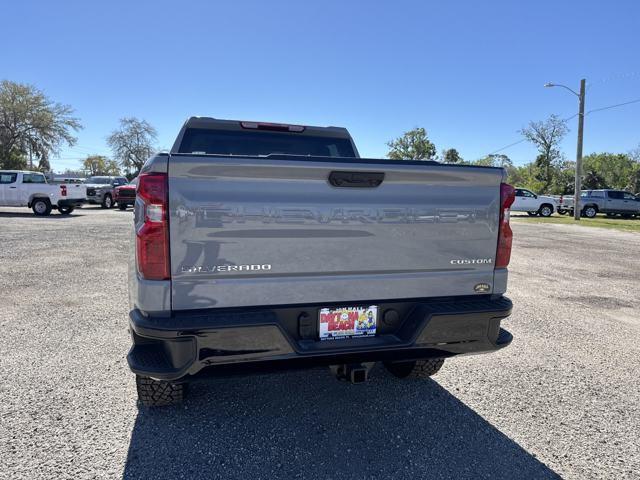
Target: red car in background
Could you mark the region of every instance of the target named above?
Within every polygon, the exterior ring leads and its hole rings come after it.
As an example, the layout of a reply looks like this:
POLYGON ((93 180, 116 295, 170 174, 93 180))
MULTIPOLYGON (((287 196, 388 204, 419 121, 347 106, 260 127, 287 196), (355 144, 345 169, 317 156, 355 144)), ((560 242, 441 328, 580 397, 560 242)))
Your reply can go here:
POLYGON ((115 188, 114 195, 114 201, 117 205, 120 210, 125 210, 129 206, 133 206, 135 202, 136 195, 137 181, 137 176, 128 184, 120 186, 115 188))

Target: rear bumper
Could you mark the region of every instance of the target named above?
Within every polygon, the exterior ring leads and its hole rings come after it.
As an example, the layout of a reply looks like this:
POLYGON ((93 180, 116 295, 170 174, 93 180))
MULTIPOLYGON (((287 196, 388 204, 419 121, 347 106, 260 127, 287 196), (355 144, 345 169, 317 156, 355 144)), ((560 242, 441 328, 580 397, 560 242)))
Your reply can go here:
POLYGON ((77 207, 82 205, 87 202, 86 201, 85 199, 82 198, 78 199, 61 199, 59 200, 57 205, 60 207, 77 207))
POLYGON ((511 314, 512 303, 507 297, 467 297, 462 299, 420 299, 409 301, 357 302, 380 305, 379 334, 375 337, 327 341, 317 341, 317 322, 319 305, 309 305, 279 308, 226 309, 173 314, 167 318, 145 317, 137 310, 130 311, 130 323, 133 345, 128 355, 128 362, 133 373, 159 379, 181 381, 208 374, 218 375, 255 372, 267 370, 314 367, 314 366, 377 361, 396 361, 496 351, 510 344, 513 336, 499 327, 501 320, 511 314), (390 310, 397 313, 387 315, 390 310))

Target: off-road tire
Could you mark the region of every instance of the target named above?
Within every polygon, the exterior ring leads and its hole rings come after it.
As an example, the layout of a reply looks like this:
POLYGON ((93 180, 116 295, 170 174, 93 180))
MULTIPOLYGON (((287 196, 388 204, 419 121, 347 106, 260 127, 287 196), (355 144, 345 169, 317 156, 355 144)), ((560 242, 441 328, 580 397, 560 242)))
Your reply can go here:
POLYGON ((33 211, 36 216, 48 216, 52 210, 52 206, 49 200, 45 198, 35 198, 32 202, 31 206, 33 211))
POLYGON ((428 359, 406 362, 384 363, 386 369, 394 376, 401 379, 408 378, 429 378, 438 372, 444 363, 445 359, 443 358, 432 358, 428 359))
POLYGON ((112 196, 110 194, 106 194, 103 198, 101 205, 102 208, 107 208, 109 209, 113 207, 114 205, 112 196))
POLYGON ((183 401, 186 395, 186 384, 155 380, 147 377, 136 375, 136 384, 138 397, 142 405, 146 407, 157 407, 178 405, 183 401))

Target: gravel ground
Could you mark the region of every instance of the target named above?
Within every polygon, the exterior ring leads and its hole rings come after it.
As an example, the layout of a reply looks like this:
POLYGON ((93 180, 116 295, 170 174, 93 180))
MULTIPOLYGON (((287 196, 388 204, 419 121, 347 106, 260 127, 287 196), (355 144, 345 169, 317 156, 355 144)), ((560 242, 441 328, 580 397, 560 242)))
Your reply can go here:
POLYGON ((515 304, 514 315, 503 324, 516 336, 512 346, 495 354, 449 360, 434 380, 398 382, 379 368, 365 386, 336 382, 325 369, 221 380, 194 385, 188 402, 176 409, 149 411, 136 408, 134 382, 124 359, 128 349, 126 271, 131 212, 85 208, 70 217, 35 218, 27 209, 0 209, 0 468, 1 478, 366 478, 640 478, 639 304, 640 234, 562 225, 516 224, 509 293, 515 304))

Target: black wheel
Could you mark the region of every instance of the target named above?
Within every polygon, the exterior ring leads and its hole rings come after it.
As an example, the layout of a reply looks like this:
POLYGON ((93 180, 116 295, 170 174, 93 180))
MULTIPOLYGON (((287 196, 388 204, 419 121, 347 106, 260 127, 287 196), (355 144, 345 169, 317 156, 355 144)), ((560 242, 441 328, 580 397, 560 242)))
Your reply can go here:
POLYGON ((594 218, 597 214, 597 208, 594 206, 589 205, 584 208, 582 212, 582 215, 588 218, 594 218))
POLYGON ((35 215, 40 216, 46 216, 50 214, 52 209, 51 203, 48 199, 38 198, 32 201, 32 209, 35 215))
POLYGON ((136 375, 136 384, 139 401, 146 407, 156 407, 177 405, 182 402, 186 395, 186 384, 155 380, 147 377, 136 375))
POLYGON ((548 217, 552 215, 554 210, 552 205, 547 204, 543 204, 538 211, 541 217, 548 217))
POLYGON ((538 212, 529 211, 526 213, 530 216, 534 216, 538 215, 538 212))
POLYGON ((118 203, 118 206, 119 210, 123 211, 126 210, 127 206, 128 205, 124 204, 118 203))
POLYGON ((65 207, 59 206, 58 209, 59 213, 65 215, 71 214, 74 210, 74 207, 70 206, 63 206, 65 207))
POLYGON ((443 365, 445 358, 431 358, 429 359, 404 362, 384 363, 387 370, 393 375, 398 378, 427 378, 437 373, 443 365))
POLYGON ((111 195, 110 194, 106 194, 103 199, 102 204, 101 203, 102 208, 106 208, 109 209, 113 207, 113 200, 111 195))

